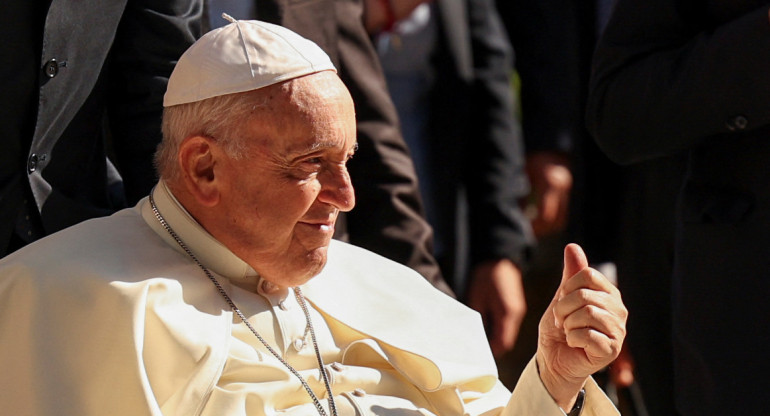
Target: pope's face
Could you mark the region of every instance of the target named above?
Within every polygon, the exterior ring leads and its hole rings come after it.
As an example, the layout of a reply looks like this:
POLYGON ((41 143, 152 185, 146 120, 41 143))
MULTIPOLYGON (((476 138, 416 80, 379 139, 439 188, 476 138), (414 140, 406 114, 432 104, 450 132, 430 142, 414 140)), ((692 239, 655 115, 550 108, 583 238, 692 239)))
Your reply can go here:
POLYGON ((299 78, 271 88, 268 104, 258 104, 257 114, 247 127, 248 132, 246 158, 225 160, 217 171, 225 185, 221 194, 221 221, 223 234, 217 237, 266 279, 281 286, 287 287, 300 285, 318 273, 325 264, 328 246, 333 235, 335 222, 340 211, 348 211, 354 207, 355 199, 346 164, 356 148, 356 131, 353 104, 349 94, 335 73, 327 71, 299 78))

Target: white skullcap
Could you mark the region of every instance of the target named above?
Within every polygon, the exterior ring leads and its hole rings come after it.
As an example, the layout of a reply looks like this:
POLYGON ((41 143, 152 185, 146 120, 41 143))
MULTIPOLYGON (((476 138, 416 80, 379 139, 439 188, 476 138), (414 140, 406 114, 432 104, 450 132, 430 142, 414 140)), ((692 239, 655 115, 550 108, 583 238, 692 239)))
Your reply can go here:
POLYGON ((207 33, 196 42, 181 56, 170 77, 164 99, 164 107, 193 102, 217 96, 254 90, 284 81, 325 70, 337 71, 324 51, 314 43, 281 26, 259 21, 236 21, 231 18, 232 23, 207 33))

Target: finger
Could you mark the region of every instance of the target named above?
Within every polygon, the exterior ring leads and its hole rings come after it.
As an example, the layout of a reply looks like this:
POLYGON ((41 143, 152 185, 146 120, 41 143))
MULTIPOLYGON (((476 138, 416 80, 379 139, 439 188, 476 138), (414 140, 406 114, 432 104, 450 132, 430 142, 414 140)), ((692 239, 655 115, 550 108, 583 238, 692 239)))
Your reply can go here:
POLYGON ((581 247, 577 244, 571 243, 566 246, 564 252, 564 265, 561 284, 555 295, 549 308, 552 310, 554 320, 554 324, 557 328, 561 327, 561 322, 555 311, 556 302, 563 297, 565 292, 563 288, 570 278, 582 270, 588 268, 588 261, 581 247))
POLYGON ((569 280, 562 285, 561 290, 563 291, 562 295, 565 296, 573 292, 583 289, 598 291, 619 296, 619 291, 616 286, 611 283, 602 273, 592 268, 585 268, 572 276, 569 280))
POLYGON ((540 210, 539 215, 542 220, 549 225, 554 223, 558 214, 558 197, 557 193, 550 189, 548 189, 542 194, 540 206, 540 210))
POLYGON ((623 333, 624 324, 621 318, 606 309, 592 305, 586 305, 563 318, 563 326, 566 331, 584 328, 591 328, 603 333, 612 338, 618 338, 623 333))
POLYGON ((582 270, 588 268, 588 261, 584 252, 579 245, 573 243, 566 245, 564 252, 564 265, 562 279, 562 286, 571 277, 575 275, 582 270))
POLYGON ((488 318, 487 326, 490 346, 495 357, 499 357, 503 354, 512 349, 514 345, 518 329, 515 324, 515 320, 505 316, 490 314, 488 318))
MULTIPOLYGON (((628 314, 627 310, 621 301, 619 293, 611 293, 595 290, 581 288, 567 294, 554 305, 554 315, 559 321, 566 324, 566 320, 581 311, 585 312, 594 312, 598 314, 607 314, 617 320, 617 325, 624 325, 628 314)), ((584 322, 582 326, 588 326, 591 322, 584 322)), ((582 313, 574 318, 583 317, 582 313)), ((580 274, 572 279, 579 279, 580 274)))
POLYGON ((491 329, 490 342, 494 355, 499 356, 513 348, 517 336, 520 323, 520 319, 517 318, 515 313, 502 307, 498 308, 491 307, 487 316, 489 327, 491 329))
POLYGON ((566 331, 566 339, 567 343, 570 347, 583 349, 586 355, 593 363, 603 366, 608 364, 618 356, 622 345, 621 341, 607 336, 607 335, 592 328, 582 328, 566 331))
POLYGON ((592 292, 593 298, 599 301, 595 303, 607 303, 611 305, 606 308, 589 304, 580 308, 563 318, 563 327, 568 340, 573 336, 574 347, 585 348, 590 346, 582 344, 576 340, 588 341, 586 338, 580 338, 581 334, 585 336, 591 336, 590 340, 601 342, 609 341, 608 347, 614 349, 607 351, 604 344, 592 351, 586 351, 598 356, 606 356, 617 353, 614 348, 622 344, 625 334, 625 309, 615 304, 611 296, 603 293, 592 292), (597 336, 603 334, 603 338, 597 336))
POLYGON ((503 351, 507 351, 513 348, 518 330, 518 325, 515 318, 511 315, 507 315, 500 319, 497 320, 495 330, 497 334, 499 334, 500 347, 503 351))

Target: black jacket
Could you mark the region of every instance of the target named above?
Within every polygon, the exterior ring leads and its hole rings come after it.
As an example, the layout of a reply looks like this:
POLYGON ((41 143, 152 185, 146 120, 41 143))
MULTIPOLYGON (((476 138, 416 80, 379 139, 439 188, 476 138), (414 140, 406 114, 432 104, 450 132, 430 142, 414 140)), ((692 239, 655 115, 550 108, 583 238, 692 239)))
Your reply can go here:
POLYGON ((445 251, 440 263, 459 291, 470 269, 483 261, 507 258, 522 266, 533 243, 530 227, 518 204, 529 192, 528 181, 524 172, 524 152, 521 132, 514 116, 514 102, 510 80, 513 52, 494 3, 490 0, 476 0, 460 1, 449 0, 436 2, 438 29, 437 45, 432 61, 434 83, 431 91, 426 149, 434 168, 431 189, 439 227, 443 229, 445 251))
POLYGON ((756 392, 770 388, 766 375, 770 370, 765 347, 770 343, 770 309, 766 300, 770 295, 770 93, 770 25, 767 0, 714 0, 705 2, 661 0, 620 0, 595 54, 587 121, 600 146, 617 162, 631 163, 668 155, 685 154, 688 165, 679 197, 673 296, 673 310, 676 398, 679 411, 685 415, 766 414, 766 404, 756 392))
POLYGON ((3 90, 14 92, 0 97, 0 124, 4 133, 0 147, 0 256, 4 252, 11 235, 15 232, 28 242, 89 218, 106 215, 135 202, 147 193, 156 180, 151 158, 159 141, 162 100, 167 80, 177 59, 199 34, 200 6, 198 0, 117 0, 95 3, 70 0, 52 0, 49 8, 27 5, 34 2, 9 1, 0 6, 0 30, 6 40, 0 48, 0 57, 6 69, 1 79, 3 90))

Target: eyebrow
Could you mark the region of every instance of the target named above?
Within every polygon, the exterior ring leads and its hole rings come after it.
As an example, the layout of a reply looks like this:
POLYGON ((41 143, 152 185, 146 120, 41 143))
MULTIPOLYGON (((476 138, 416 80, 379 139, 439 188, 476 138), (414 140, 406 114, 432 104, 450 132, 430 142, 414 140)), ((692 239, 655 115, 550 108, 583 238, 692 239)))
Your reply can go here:
MULTIPOLYGON (((309 146, 299 147, 294 149, 290 149, 288 157, 289 160, 294 161, 305 156, 322 150, 336 148, 338 144, 330 141, 322 141, 320 142, 315 142, 309 146)), ((359 146, 358 142, 356 141, 353 146, 351 150, 354 154, 358 150, 359 146)))

